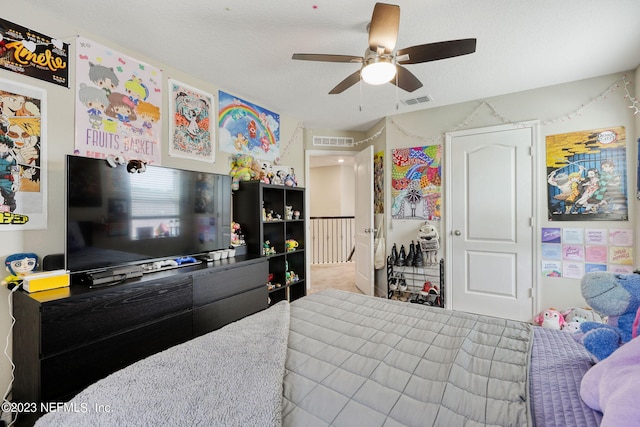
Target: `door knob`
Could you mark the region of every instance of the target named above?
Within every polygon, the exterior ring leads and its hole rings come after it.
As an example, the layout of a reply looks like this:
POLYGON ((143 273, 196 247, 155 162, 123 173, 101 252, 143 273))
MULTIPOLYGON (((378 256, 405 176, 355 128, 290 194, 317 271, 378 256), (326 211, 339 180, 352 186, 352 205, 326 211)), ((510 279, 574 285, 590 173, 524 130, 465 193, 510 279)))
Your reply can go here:
POLYGON ((378 230, 374 228, 365 228, 364 231, 366 233, 374 233, 378 230))
POLYGON ((454 233, 454 235, 459 236, 462 234, 460 230, 455 230, 454 233))

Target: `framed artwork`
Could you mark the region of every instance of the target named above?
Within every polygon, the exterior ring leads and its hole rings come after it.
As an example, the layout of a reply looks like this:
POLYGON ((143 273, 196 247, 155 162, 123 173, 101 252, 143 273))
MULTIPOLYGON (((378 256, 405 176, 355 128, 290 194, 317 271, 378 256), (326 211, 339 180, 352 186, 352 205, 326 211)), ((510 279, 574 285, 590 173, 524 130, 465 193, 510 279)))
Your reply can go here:
POLYGON ((171 112, 169 123, 169 156, 185 158, 213 163, 215 162, 215 144, 214 135, 215 111, 213 95, 169 78, 169 103, 171 112))

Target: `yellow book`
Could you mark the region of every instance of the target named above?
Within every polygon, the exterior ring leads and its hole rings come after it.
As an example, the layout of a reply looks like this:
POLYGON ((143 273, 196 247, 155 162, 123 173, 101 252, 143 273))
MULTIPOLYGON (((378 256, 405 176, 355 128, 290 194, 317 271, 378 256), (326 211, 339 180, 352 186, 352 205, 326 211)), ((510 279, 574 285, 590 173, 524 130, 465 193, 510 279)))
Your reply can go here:
POLYGON ((65 270, 57 270, 53 271, 48 271, 29 274, 24 276, 22 286, 24 290, 30 293, 35 292, 59 288, 68 287, 70 284, 70 279, 69 272, 65 270))

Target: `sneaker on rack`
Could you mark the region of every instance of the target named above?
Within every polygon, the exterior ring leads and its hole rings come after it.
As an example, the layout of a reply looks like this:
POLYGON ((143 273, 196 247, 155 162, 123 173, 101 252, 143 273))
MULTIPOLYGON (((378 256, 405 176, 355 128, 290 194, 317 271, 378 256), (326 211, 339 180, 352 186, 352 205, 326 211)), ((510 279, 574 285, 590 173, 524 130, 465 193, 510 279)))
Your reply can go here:
POLYGON ((422 290, 419 292, 423 295, 428 295, 433 285, 429 281, 425 281, 422 290))
POLYGON ((407 283, 404 277, 404 274, 401 273, 399 278, 398 281, 398 289, 403 292, 406 292, 408 288, 407 283))
POLYGON ((398 286, 396 277, 393 276, 389 278, 389 281, 388 286, 390 290, 395 291, 398 289, 398 286))

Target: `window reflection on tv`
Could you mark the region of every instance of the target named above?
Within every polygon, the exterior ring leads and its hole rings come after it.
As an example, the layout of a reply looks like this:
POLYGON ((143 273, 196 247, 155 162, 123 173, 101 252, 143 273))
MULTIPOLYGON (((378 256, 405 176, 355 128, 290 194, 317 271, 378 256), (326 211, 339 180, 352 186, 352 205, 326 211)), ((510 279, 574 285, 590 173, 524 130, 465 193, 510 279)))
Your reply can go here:
POLYGON ((214 250, 228 247, 230 243, 231 203, 231 178, 226 175, 184 170, 150 165, 141 173, 128 173, 126 165, 111 167, 106 160, 72 156, 67 156, 66 233, 66 268, 74 272, 98 270, 116 266, 201 254, 214 250))

